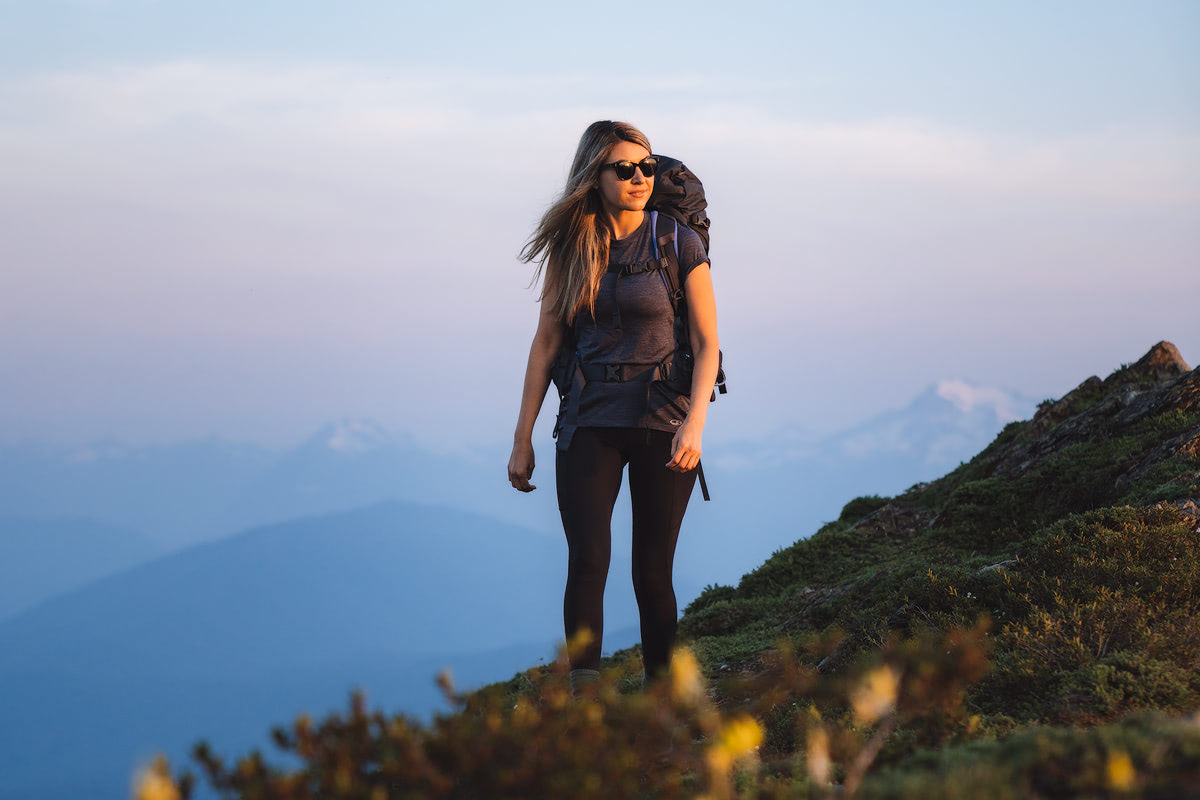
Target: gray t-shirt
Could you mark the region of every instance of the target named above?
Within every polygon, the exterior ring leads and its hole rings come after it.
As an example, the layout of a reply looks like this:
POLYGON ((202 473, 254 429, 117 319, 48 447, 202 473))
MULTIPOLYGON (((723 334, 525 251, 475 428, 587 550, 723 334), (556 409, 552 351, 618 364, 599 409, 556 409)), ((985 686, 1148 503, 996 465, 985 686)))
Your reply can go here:
MULTIPOLYGON (((611 270, 601 278, 594 316, 585 309, 578 315, 575 323, 578 350, 585 363, 656 364, 675 351, 674 316, 665 279, 660 269, 621 277, 611 270)), ((643 427, 671 431, 676 429, 690 409, 690 395, 673 391, 660 383, 651 384, 647 400, 647 383, 643 380, 613 382, 587 381, 580 398, 578 426, 613 427, 643 427)), ((645 262, 655 258, 649 211, 640 227, 624 240, 610 240, 610 265, 625 265, 645 262)), ((699 236, 687 226, 680 224, 678 228, 680 275, 683 282, 696 266, 709 260, 699 236)), ((675 222, 660 214, 657 224, 659 236, 673 229, 675 222)))

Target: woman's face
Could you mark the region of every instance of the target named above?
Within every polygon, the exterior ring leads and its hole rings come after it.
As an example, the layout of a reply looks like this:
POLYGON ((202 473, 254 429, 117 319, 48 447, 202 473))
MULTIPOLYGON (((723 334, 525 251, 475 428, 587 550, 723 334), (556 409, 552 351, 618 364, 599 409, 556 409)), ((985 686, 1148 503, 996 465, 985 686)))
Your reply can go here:
MULTIPOLYGON (((640 169, 635 170, 631 179, 620 181, 612 168, 602 168, 598 176, 600 197, 605 208, 610 214, 616 214, 622 211, 642 211, 650 197, 653 186, 653 179, 643 176, 640 169)), ((621 141, 612 148, 604 164, 625 160, 637 163, 650 155, 649 151, 636 143, 621 141)))

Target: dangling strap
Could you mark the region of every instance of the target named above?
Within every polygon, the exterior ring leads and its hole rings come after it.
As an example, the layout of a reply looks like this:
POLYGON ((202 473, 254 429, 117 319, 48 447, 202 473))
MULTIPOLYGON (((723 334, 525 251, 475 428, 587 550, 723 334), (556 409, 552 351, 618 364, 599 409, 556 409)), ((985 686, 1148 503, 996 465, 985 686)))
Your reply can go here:
POLYGON ((696 467, 704 501, 709 501, 710 499, 709 493, 707 487, 701 462, 698 461, 696 467))

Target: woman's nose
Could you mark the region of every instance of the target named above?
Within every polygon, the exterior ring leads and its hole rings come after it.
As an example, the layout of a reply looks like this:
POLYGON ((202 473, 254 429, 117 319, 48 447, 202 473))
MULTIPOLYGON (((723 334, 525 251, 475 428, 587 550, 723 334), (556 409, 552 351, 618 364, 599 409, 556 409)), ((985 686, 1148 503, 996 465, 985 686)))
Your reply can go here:
POLYGON ((640 167, 635 168, 633 176, 631 178, 631 182, 635 184, 640 184, 645 182, 645 178, 642 174, 640 167))

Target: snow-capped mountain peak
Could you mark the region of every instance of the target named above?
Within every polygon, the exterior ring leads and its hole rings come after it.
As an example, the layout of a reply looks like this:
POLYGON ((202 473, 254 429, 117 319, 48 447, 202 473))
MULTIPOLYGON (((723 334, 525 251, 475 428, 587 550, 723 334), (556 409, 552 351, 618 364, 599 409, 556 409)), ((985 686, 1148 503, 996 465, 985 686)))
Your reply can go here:
POLYGON ((964 413, 970 413, 978 408, 990 408, 995 414, 997 421, 1003 424, 1024 418, 1027 413, 1026 402, 1010 393, 998 388, 975 386, 957 378, 938 380, 935 389, 936 395, 949 402, 964 413))
POLYGON ((396 439, 388 430, 374 421, 364 418, 342 417, 328 424, 315 435, 312 441, 333 452, 348 454, 361 453, 396 444, 396 439))

